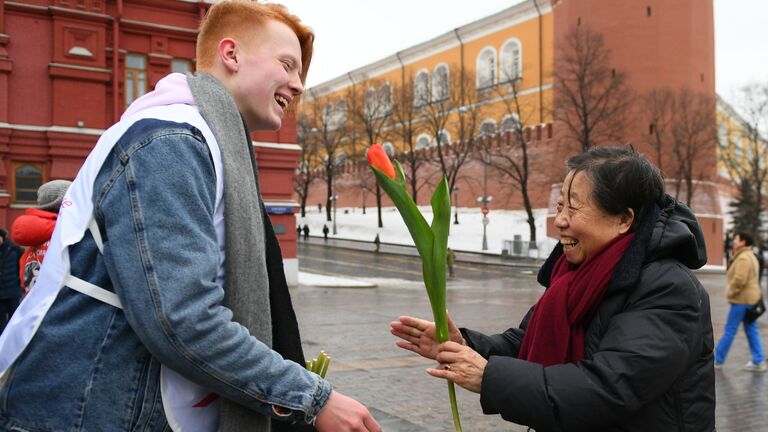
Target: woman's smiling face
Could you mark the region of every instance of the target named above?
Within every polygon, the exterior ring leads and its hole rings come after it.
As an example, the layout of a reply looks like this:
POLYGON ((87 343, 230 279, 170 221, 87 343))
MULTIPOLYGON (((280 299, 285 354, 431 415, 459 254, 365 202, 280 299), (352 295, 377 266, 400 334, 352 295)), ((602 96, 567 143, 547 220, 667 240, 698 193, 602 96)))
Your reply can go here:
POLYGON ((632 215, 610 215, 598 207, 593 198, 591 184, 585 173, 571 171, 565 178, 557 204, 557 214, 553 225, 558 229, 560 241, 563 245, 565 257, 572 264, 580 265, 603 246, 618 236, 628 231, 632 221, 632 215))

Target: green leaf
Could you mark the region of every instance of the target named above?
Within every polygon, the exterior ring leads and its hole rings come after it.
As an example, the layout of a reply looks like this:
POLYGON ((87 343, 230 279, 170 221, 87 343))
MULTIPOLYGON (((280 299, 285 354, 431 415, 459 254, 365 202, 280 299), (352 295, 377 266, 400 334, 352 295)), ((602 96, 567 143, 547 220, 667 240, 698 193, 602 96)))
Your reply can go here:
POLYGON ((447 244, 450 227, 450 213, 451 207, 449 190, 446 178, 444 176, 434 191, 431 202, 433 211, 433 218, 431 228, 433 235, 433 252, 431 270, 434 287, 432 306, 435 319, 438 340, 442 342, 449 339, 446 311, 446 258, 447 244))
POLYGON ((422 258, 427 257, 432 255, 433 242, 433 235, 430 227, 412 199, 407 192, 402 169, 399 162, 395 161, 397 175, 402 181, 397 181, 390 178, 374 167, 371 167, 376 177, 379 184, 384 190, 396 206, 408 229, 419 253, 422 258))

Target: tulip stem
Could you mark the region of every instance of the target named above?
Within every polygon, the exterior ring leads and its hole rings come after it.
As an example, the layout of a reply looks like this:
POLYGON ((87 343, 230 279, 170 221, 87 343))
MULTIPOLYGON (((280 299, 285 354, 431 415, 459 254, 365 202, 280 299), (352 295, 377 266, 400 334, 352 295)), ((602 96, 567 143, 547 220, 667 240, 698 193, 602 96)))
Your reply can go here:
POLYGON ((456 398, 455 391, 454 383, 452 381, 448 381, 449 396, 454 424, 456 432, 462 432, 462 429, 459 416, 456 398))

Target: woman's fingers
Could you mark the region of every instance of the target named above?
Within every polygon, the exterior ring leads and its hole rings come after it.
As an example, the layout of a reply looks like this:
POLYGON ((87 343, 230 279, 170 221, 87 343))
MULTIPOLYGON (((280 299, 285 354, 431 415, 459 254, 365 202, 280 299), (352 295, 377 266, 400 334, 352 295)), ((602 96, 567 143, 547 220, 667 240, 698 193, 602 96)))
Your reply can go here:
POLYGON ((443 343, 438 346, 438 351, 443 352, 448 352, 457 353, 469 348, 465 346, 452 341, 448 341, 443 343))
POLYGON ((418 318, 409 316, 400 316, 399 320, 404 326, 408 326, 416 329, 423 332, 432 324, 432 322, 418 318))

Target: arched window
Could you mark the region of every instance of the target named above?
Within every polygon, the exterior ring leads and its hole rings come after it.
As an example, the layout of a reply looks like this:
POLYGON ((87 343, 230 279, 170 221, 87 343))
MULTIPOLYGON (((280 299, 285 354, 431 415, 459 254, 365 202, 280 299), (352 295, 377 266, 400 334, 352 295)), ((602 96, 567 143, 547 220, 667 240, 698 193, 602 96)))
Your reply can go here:
POLYGON ((501 72, 500 81, 505 82, 513 81, 522 78, 521 43, 516 39, 510 39, 502 46, 500 57, 501 55, 500 62, 501 72))
POLYGON ((483 121, 480 126, 479 131, 479 136, 492 136, 496 134, 496 128, 497 130, 496 124, 494 120, 489 119, 483 121))
MULTIPOLYGON (((448 145, 451 143, 451 139, 450 134, 447 130, 442 130, 439 135, 440 139, 440 145, 448 145)), ((437 145, 437 142, 435 142, 434 145, 437 145)))
POLYGON ((420 71, 417 75, 414 81, 414 106, 419 107, 426 105, 429 101, 429 73, 426 71, 420 71))
POLYGON ((338 165, 342 165, 346 162, 348 157, 346 152, 342 151, 335 156, 335 164, 338 165))
POLYGON ((335 105, 331 118, 331 121, 329 127, 331 130, 335 130, 343 126, 346 121, 347 117, 347 109, 345 101, 338 101, 335 105))
POLYGON ((390 113, 392 109, 392 86, 388 83, 384 83, 379 89, 379 105, 378 110, 380 115, 384 115, 390 113))
POLYGON ((520 122, 516 115, 509 114, 505 116, 502 120, 501 125, 501 132, 509 132, 511 133, 517 131, 521 126, 520 122))
POLYGON ((425 134, 421 134, 417 139, 415 149, 417 150, 426 148, 430 146, 431 140, 430 136, 425 134))
POLYGON ((480 53, 477 58, 476 64, 477 84, 477 88, 481 89, 493 86, 496 82, 496 51, 490 47, 485 47, 480 53))
POLYGON ((364 113, 366 117, 370 117, 376 114, 377 108, 377 102, 376 98, 377 98, 376 90, 373 88, 369 88, 365 91, 364 100, 364 113))
POLYGON ((332 103, 327 103, 324 107, 323 112, 322 121, 324 127, 331 129, 332 127, 334 111, 334 107, 332 103))
POLYGON ((448 66, 444 64, 440 64, 435 69, 432 75, 432 99, 437 101, 447 100, 450 94, 449 87, 449 71, 448 66))
POLYGON ((382 144, 382 147, 386 153, 389 157, 393 157, 395 152, 393 144, 391 142, 387 141, 382 144))

